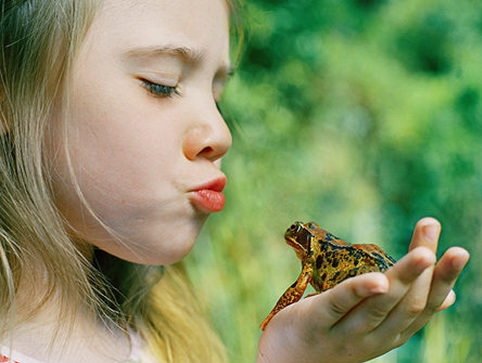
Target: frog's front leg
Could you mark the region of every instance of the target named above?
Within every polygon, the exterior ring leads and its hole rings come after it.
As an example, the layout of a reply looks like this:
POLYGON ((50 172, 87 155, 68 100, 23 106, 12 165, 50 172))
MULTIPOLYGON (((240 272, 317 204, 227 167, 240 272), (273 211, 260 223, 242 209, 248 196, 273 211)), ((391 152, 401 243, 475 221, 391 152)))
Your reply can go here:
POLYGON ((310 264, 304 265, 300 274, 297 279, 284 293, 279 299, 275 306, 261 324, 261 329, 264 330, 271 319, 281 310, 287 306, 300 300, 312 278, 312 268, 310 264))

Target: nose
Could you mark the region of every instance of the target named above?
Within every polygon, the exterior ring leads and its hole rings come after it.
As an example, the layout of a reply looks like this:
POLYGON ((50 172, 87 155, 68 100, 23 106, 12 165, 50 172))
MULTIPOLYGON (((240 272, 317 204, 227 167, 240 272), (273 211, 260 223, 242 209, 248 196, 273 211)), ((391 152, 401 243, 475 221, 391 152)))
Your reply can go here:
POLYGON ((214 103, 208 112, 200 113, 195 117, 196 121, 192 123, 184 135, 183 146, 183 150, 184 154, 188 160, 194 160, 199 158, 203 158, 212 161, 219 159, 228 151, 232 143, 232 138, 231 133, 224 119, 214 103))

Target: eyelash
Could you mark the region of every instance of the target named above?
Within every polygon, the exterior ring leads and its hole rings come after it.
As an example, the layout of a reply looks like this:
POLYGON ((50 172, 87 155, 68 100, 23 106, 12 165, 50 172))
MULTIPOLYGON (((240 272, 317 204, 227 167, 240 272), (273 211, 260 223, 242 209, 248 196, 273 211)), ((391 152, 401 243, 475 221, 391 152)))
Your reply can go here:
MULTIPOLYGON (((168 86, 156 83, 143 79, 142 82, 143 87, 151 94, 156 97, 172 97, 175 95, 181 95, 177 87, 168 86)), ((219 113, 224 117, 224 113, 220 106, 220 102, 216 100, 216 107, 219 113)))
POLYGON ((156 97, 172 97, 175 95, 180 95, 180 93, 177 87, 168 86, 148 81, 149 80, 142 80, 143 87, 151 94, 156 97))

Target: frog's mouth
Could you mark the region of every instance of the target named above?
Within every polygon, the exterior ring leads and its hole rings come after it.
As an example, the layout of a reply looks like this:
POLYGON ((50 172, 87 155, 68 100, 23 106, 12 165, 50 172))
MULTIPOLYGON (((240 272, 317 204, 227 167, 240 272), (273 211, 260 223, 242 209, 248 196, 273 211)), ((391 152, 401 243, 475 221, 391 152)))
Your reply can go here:
POLYGON ((299 222, 294 224, 286 231, 285 235, 285 239, 288 245, 290 245, 295 251, 298 257, 299 258, 303 258, 308 254, 310 250, 311 242, 313 236, 307 229, 303 227, 302 223, 299 222))
POLYGON ((289 236, 285 236, 285 239, 288 245, 290 245, 294 250, 296 254, 299 259, 303 259, 307 255, 308 251, 308 249, 300 243, 298 242, 296 238, 289 236))

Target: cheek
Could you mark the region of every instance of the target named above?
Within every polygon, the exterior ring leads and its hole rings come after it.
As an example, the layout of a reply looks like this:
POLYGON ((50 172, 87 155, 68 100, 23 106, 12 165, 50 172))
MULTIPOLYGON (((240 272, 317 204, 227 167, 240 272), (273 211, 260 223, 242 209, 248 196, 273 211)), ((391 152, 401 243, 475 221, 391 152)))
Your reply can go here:
POLYGON ((134 115, 129 114, 128 110, 119 109, 104 117, 99 117, 102 113, 84 111, 76 113, 76 117, 72 121, 72 129, 69 135, 73 135, 68 144, 70 151, 73 170, 81 191, 89 205, 104 219, 116 225, 129 218, 144 219, 155 207, 160 198, 169 198, 174 192, 170 180, 170 176, 176 164, 174 155, 166 155, 163 146, 172 147, 161 142, 158 133, 150 132, 134 127, 137 123, 134 115))
MULTIPOLYGON (((135 185, 136 180, 119 180, 116 185, 116 173, 107 176, 97 171, 93 173, 86 163, 84 168, 79 172, 78 185, 85 200, 78 197, 75 185, 68 176, 63 177, 57 176, 54 184, 56 200, 60 210, 72 228, 72 234, 120 258, 137 263, 158 264, 174 263, 182 258, 191 250, 205 218, 195 213, 186 198, 173 187, 169 181, 161 180, 149 184, 144 181, 141 189, 135 185)), ((137 176, 143 180, 142 175, 137 176)))
POLYGON ((149 111, 133 108, 131 101, 108 94, 92 99, 85 93, 72 104, 72 116, 68 121, 68 147, 71 157, 71 164, 76 182, 70 177, 68 158, 56 157, 54 187, 57 203, 61 211, 73 228, 74 234, 118 257, 140 263, 171 263, 183 257, 191 248, 202 224, 202 218, 196 216, 185 197, 176 187, 176 176, 181 162, 180 142, 176 132, 170 134, 161 127, 163 120, 150 115, 149 111), (78 197, 77 186, 85 200, 78 197), (112 105, 107 109, 104 105, 112 105))
POLYGON ((128 193, 134 190, 153 193, 152 187, 159 187, 163 180, 175 166, 178 159, 181 141, 174 128, 166 127, 169 114, 163 114, 146 103, 144 92, 127 82, 111 85, 106 89, 102 83, 89 88, 81 84, 79 88, 83 91, 78 93, 78 101, 74 103, 73 112, 74 118, 71 123, 71 149, 80 173, 90 184, 97 183, 97 187, 111 192, 128 193))

